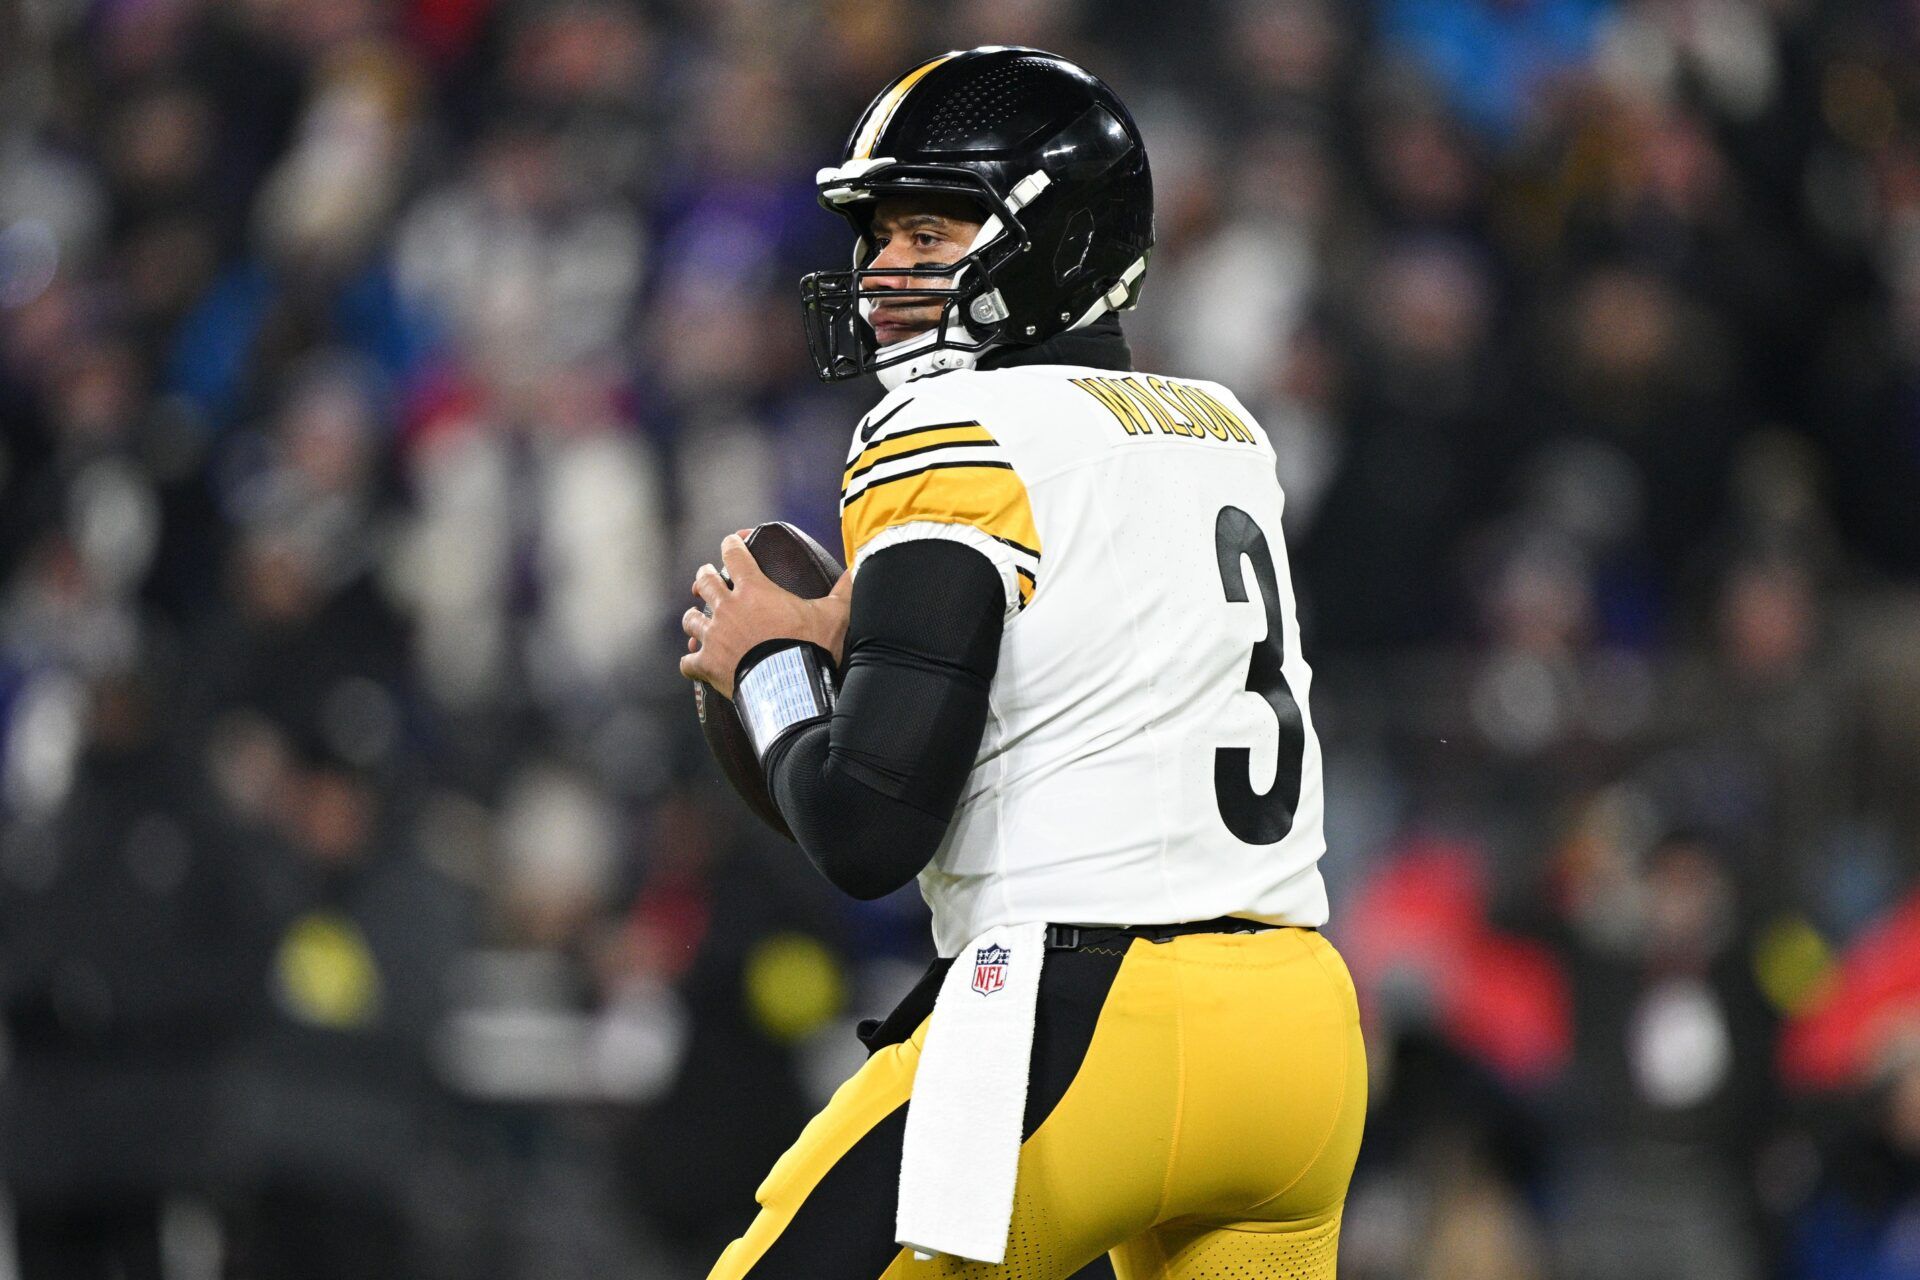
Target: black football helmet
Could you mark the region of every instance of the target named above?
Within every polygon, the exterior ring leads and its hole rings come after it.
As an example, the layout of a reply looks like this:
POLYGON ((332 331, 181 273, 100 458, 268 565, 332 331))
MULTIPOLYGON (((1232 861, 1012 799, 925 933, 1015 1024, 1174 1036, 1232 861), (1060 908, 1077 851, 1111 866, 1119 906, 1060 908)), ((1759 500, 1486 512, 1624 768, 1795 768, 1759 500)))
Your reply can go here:
POLYGON ((823 381, 898 369, 888 383, 940 369, 966 367, 987 347, 1035 344, 1136 303, 1153 236, 1151 176, 1142 137, 1128 110, 1102 81, 1063 57, 1030 48, 989 46, 943 55, 907 71, 876 97, 855 126, 839 163, 816 176, 821 205, 847 219, 857 235, 853 269, 811 273, 800 282, 809 346, 823 381), (877 251, 869 228, 876 199, 915 192, 965 196, 978 204, 986 220, 969 251, 954 264, 883 271, 866 270, 877 251), (861 285, 870 277, 926 279, 928 287, 893 291, 890 296, 937 299, 944 305, 935 328, 881 349, 862 311, 861 285))

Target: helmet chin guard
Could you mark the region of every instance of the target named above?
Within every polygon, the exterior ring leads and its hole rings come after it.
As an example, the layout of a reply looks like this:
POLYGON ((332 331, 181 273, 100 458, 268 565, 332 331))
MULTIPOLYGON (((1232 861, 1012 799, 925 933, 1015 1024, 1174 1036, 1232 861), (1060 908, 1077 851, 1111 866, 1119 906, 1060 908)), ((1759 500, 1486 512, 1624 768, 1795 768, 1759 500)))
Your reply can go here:
POLYGON ((915 379, 933 373, 972 368, 988 347, 969 349, 940 341, 937 327, 878 349, 873 369, 883 388, 890 391, 915 379))
POLYGON ((969 367, 992 347, 1036 344, 1136 303, 1152 238, 1151 182, 1143 142, 1127 110, 1104 84, 1071 62, 1037 50, 992 46, 943 56, 906 73, 878 96, 856 126, 840 164, 819 171, 816 183, 821 206, 846 218, 857 235, 852 269, 811 273, 801 281, 804 321, 816 373, 825 381, 877 373, 889 388, 930 373, 969 367), (969 250, 954 263, 876 270, 867 266, 877 253, 870 231, 873 205, 883 197, 958 196, 979 207, 985 218, 969 250), (939 318, 927 331, 881 348, 869 320, 871 304, 882 292, 895 299, 940 303, 939 318))

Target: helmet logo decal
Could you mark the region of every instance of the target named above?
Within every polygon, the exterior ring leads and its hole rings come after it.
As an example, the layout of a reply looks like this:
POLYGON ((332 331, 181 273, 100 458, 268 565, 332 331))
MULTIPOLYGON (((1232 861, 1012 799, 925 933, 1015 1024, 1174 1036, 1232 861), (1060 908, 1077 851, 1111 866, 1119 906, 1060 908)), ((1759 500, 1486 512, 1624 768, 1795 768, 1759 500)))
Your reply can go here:
POLYGON ((881 133, 911 89, 932 70, 949 60, 953 55, 947 54, 923 64, 904 76, 893 89, 874 104, 855 144, 853 160, 869 159, 881 133))

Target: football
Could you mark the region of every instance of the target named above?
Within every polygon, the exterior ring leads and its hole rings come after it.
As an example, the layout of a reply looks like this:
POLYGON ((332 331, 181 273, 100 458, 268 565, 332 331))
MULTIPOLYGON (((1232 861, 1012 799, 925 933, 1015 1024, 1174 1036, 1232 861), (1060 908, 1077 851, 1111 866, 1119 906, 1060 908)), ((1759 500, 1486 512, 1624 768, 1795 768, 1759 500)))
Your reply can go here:
MULTIPOLYGON (((772 801, 758 756, 734 703, 703 682, 696 682, 694 692, 697 712, 708 746, 725 776, 754 813, 789 841, 793 836, 772 801)), ((746 546, 764 573, 775 584, 803 598, 813 599, 828 595, 844 571, 833 555, 807 534, 790 523, 777 521, 760 524, 747 533, 746 546)))

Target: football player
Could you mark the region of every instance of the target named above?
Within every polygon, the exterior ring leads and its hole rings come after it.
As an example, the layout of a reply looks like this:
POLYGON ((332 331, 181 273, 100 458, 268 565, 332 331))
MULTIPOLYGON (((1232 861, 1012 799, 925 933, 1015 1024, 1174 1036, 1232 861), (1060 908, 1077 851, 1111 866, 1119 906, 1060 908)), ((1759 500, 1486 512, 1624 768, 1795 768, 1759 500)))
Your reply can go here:
POLYGON ((760 751, 772 795, 808 857, 846 893, 871 899, 919 878, 941 959, 892 1016, 862 1029, 872 1055, 766 1177, 754 1221, 717 1262, 712 1277, 1069 1276, 1106 1252, 1120 1277, 1329 1277, 1365 1111, 1365 1063, 1351 978, 1325 937, 1321 768, 1281 526, 1282 496, 1267 435, 1229 388, 1203 380, 1135 371, 1117 317, 1137 303, 1153 232, 1148 160, 1134 119, 1106 84, 1061 57, 1030 49, 988 46, 935 58, 903 74, 875 99, 818 185, 821 203, 852 226, 855 266, 801 282, 808 337, 822 379, 876 374, 888 393, 855 428, 840 486, 849 574, 832 596, 806 602, 772 585, 736 536, 696 575, 683 672, 735 699, 760 751), (978 942, 1025 928, 1045 939, 1018 1090, 996 1084, 992 1030, 950 1051, 1017 1110, 1017 1171, 1004 1238, 971 1253, 923 1246, 907 1229, 905 1154, 933 1070, 929 1035, 992 1008, 1029 957, 978 942), (946 1013, 956 956, 979 1001, 946 1013))

